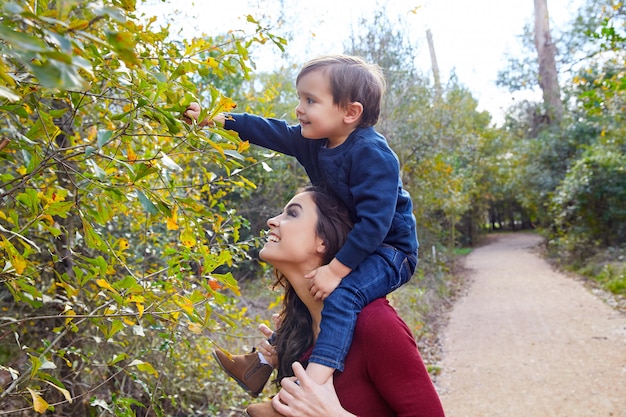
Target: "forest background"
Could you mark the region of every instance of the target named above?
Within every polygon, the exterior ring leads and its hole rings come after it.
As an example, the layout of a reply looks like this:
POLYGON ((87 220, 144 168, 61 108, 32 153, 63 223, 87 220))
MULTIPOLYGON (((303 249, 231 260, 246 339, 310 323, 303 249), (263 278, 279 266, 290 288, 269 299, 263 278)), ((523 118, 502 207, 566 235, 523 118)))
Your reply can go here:
MULTIPOLYGON (((296 100, 294 79, 301 62, 289 62, 289 35, 281 31, 279 16, 247 17, 251 29, 179 39, 140 10, 135 0, 0 1, 0 309, 0 416, 42 414, 94 416, 235 415, 251 400, 218 370, 210 355, 215 346, 244 350, 259 340, 254 329, 260 320, 268 323, 281 298, 268 290, 272 272, 256 258, 267 218, 279 211, 295 190, 307 182, 304 172, 289 158, 247 145, 232 133, 218 128, 199 129, 181 122, 181 114, 191 101, 202 102, 204 116, 233 109, 292 119, 296 100), (266 48, 283 52, 289 64, 271 72, 256 72, 252 52, 266 48)), ((448 301, 455 288, 454 259, 463 248, 471 248, 485 231, 535 229, 546 236, 547 251, 560 265, 578 273, 618 296, 626 294, 626 121, 626 7, 616 0, 587 0, 568 29, 552 34, 538 21, 521 35, 520 51, 499 74, 499 83, 512 91, 540 86, 543 101, 521 101, 508 109, 503 124, 496 126, 457 76, 442 81, 434 66, 431 77, 414 66, 415 46, 403 32, 402 16, 389 16, 381 6, 364 19, 344 46, 346 53, 359 55, 383 67, 389 86, 378 130, 386 136, 400 159, 404 184, 413 196, 422 250, 418 270, 410 285, 392 297, 423 349, 436 331, 430 320, 432 309, 448 301)), ((428 363, 435 376, 437 363, 428 363)))

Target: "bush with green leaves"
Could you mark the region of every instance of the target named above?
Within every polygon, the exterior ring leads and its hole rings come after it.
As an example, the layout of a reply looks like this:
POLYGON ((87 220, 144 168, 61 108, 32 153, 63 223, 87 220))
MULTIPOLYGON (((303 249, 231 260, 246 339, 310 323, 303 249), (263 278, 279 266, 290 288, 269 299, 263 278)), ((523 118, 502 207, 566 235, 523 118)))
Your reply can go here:
POLYGON ((554 223, 557 234, 567 235, 571 238, 578 236, 589 242, 597 241, 603 246, 617 245, 626 241, 626 155, 616 149, 599 146, 593 146, 574 165, 567 174, 564 180, 557 188, 552 199, 550 211, 554 218, 554 223))
POLYGON ((167 415, 198 408, 199 403, 210 409, 215 398, 207 382, 212 380, 209 353, 219 332, 234 324, 244 328, 249 322, 232 296, 239 294, 239 286, 228 269, 256 246, 254 237, 244 241, 240 234, 249 224, 227 200, 233 192, 254 188, 253 182, 245 176, 247 167, 256 162, 245 153, 249 145, 221 128, 201 130, 180 120, 183 112, 191 101, 204 102, 202 117, 233 108, 234 103, 210 84, 198 91, 197 76, 210 74, 215 79, 245 77, 250 73, 249 47, 270 41, 281 47, 284 41, 270 34, 250 17, 249 22, 257 28, 251 35, 232 33, 216 39, 170 40, 166 29, 154 27, 155 19, 138 15, 135 0, 105 0, 100 2, 31 0, 21 1, 0 0, 0 161, 0 306, 3 310, 0 327, 0 414, 25 415, 54 411, 56 415, 167 415))

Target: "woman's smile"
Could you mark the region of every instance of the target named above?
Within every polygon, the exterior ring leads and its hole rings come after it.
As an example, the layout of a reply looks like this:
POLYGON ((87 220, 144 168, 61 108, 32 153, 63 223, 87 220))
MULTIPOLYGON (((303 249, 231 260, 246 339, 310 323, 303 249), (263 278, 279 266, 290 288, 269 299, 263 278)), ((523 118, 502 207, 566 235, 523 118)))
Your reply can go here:
POLYGON ((280 242, 280 238, 275 234, 273 233, 269 233, 267 237, 267 242, 280 242))

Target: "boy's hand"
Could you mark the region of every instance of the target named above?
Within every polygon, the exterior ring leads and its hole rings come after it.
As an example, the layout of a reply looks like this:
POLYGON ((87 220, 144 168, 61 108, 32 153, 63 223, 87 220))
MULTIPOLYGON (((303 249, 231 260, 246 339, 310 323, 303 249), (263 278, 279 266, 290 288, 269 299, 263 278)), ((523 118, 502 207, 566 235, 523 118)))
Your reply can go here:
POLYGON ((266 338, 260 344, 258 348, 259 352, 261 352, 270 365, 275 368, 278 366, 278 358, 275 347, 270 344, 268 340, 272 335, 273 331, 269 327, 264 324, 259 325, 259 329, 263 334, 266 338))
POLYGON ((200 114, 201 110, 201 108, 199 104, 194 102, 189 105, 183 114, 183 119, 186 123, 191 124, 194 122, 197 122, 197 120, 200 114))
POLYGON ((186 123, 191 124, 196 121, 199 127, 214 126, 217 124, 223 126, 226 117, 222 114, 217 114, 213 120, 208 119, 208 118, 198 122, 198 118, 201 112, 201 108, 199 104, 194 102, 189 105, 183 114, 183 119, 186 123))
POLYGON ((310 279, 312 284, 309 290, 312 296, 318 301, 323 300, 328 297, 346 275, 352 270, 335 259, 333 259, 328 265, 324 265, 316 269, 305 275, 305 278, 310 279))

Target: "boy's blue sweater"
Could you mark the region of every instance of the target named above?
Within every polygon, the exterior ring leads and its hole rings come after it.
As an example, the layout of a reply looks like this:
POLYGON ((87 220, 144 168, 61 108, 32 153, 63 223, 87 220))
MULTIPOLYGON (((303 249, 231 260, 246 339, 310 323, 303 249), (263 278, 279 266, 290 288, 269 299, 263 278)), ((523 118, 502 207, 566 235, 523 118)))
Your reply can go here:
POLYGON ((303 138, 300 125, 290 125, 281 120, 264 118, 249 114, 228 114, 224 128, 238 132, 241 139, 284 154, 294 156, 305 169, 313 185, 325 186, 333 191, 349 209, 355 222, 346 242, 336 256, 341 263, 353 269, 366 257, 382 244, 387 244, 407 253, 414 253, 418 247, 415 218, 412 212, 412 201, 407 191, 403 189, 398 159, 382 135, 376 132, 373 127, 356 129, 341 146, 329 149, 325 147, 326 139, 314 140, 303 138))

